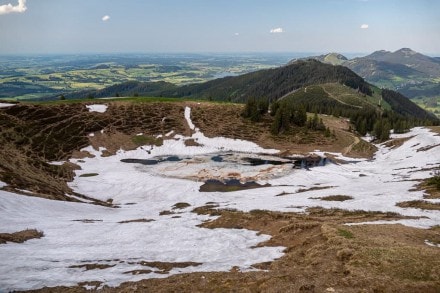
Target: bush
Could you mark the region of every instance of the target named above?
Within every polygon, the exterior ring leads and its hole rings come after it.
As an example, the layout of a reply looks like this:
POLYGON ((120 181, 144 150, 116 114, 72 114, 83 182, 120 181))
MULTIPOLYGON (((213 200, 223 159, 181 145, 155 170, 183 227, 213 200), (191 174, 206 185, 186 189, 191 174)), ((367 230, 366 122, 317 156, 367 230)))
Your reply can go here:
POLYGON ((427 183, 429 184, 427 185, 433 185, 438 190, 440 190, 440 170, 438 170, 434 172, 434 176, 433 177, 428 179, 427 183))

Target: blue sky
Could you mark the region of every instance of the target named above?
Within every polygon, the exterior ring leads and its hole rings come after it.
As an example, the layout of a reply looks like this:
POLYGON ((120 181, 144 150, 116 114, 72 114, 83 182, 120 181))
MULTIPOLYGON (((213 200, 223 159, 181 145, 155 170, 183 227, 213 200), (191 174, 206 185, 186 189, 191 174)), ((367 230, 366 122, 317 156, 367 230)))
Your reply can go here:
POLYGON ((39 53, 171 52, 370 52, 382 49, 393 51, 403 47, 409 47, 420 52, 440 55, 440 1, 432 0, 280 0, 75 0, 0 0, 0 53, 39 53))

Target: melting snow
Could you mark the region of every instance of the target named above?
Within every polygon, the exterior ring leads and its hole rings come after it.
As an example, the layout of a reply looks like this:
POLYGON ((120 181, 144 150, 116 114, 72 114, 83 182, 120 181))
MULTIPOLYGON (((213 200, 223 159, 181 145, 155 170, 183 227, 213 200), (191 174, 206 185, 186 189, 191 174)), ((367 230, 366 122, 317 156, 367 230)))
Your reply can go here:
POLYGON ((0 108, 5 108, 14 106, 17 104, 7 103, 0 103, 0 108))
POLYGON ((73 285, 83 281, 100 281, 112 287, 126 281, 134 281, 146 278, 159 278, 168 276, 155 273, 137 275, 127 274, 123 272, 149 268, 138 264, 142 261, 175 262, 199 262, 200 266, 172 269, 170 274, 198 271, 226 271, 236 266, 243 270, 252 270, 251 264, 272 260, 282 256, 283 247, 267 247, 251 248, 270 238, 245 229, 207 229, 196 227, 204 221, 215 218, 190 212, 194 207, 204 206, 208 202, 215 202, 222 208, 233 208, 245 211, 260 209, 279 211, 300 212, 311 206, 393 212, 408 216, 425 217, 418 219, 408 219, 391 222, 424 228, 440 224, 440 212, 397 207, 396 202, 423 199, 423 191, 412 191, 417 180, 430 176, 430 168, 438 167, 440 162, 439 147, 417 152, 422 147, 439 144, 440 138, 425 128, 415 128, 405 136, 412 137, 398 148, 390 149, 381 144, 373 160, 360 160, 342 165, 329 164, 324 167, 315 167, 308 171, 291 169, 285 176, 268 180, 272 187, 225 193, 216 192, 204 193, 198 191, 203 182, 166 177, 147 166, 123 163, 119 160, 128 158, 147 159, 157 156, 174 155, 184 156, 203 155, 225 151, 272 154, 278 151, 264 149, 251 142, 222 138, 207 138, 195 127, 190 118, 190 108, 185 108, 185 117, 189 125, 195 132, 192 136, 201 146, 185 146, 184 141, 187 137, 176 135, 174 140, 165 140, 162 147, 141 147, 132 151, 118 151, 115 156, 101 157, 103 149, 97 151, 90 147, 85 149, 96 157, 84 158, 74 180, 70 185, 74 191, 105 201, 110 199, 121 208, 114 209, 82 203, 61 202, 17 195, 0 190, 0 232, 14 232, 28 228, 34 228, 44 232, 45 237, 20 244, 9 243, 0 246, 0 291, 19 290, 40 288, 44 286, 73 285), (112 265, 108 269, 86 271, 80 268, 68 268, 86 263, 112 265), (329 195, 348 195, 354 198, 343 202, 320 201, 319 197, 329 195), (300 189, 307 189, 317 186, 333 186, 327 189, 296 193, 300 189), (190 207, 173 211, 173 206, 179 202, 189 203, 190 207), (137 219, 150 219, 155 221, 123 224, 118 222, 137 219), (92 177, 78 177, 87 173, 98 173, 92 177), (176 214, 159 215, 162 211, 172 211, 176 214), (289 194, 282 196, 276 196, 283 192, 289 194))
POLYGON ((89 110, 89 112, 97 112, 102 113, 106 112, 106 111, 108 107, 107 105, 99 104, 95 104, 91 105, 86 105, 86 106, 89 110))

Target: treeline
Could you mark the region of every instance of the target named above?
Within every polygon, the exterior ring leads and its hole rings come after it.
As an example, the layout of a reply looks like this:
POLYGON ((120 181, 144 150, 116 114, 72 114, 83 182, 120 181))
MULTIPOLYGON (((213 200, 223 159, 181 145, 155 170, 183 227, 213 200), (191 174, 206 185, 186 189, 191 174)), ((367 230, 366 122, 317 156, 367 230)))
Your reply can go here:
POLYGON ((308 118, 305 106, 300 104, 300 105, 295 104, 292 100, 286 100, 274 102, 270 106, 270 112, 269 109, 269 104, 266 99, 260 99, 250 98, 245 106, 242 116, 256 122, 260 122, 266 114, 270 113, 273 118, 270 128, 272 134, 276 135, 286 133, 294 126, 303 127, 314 130, 325 130, 327 135, 331 131, 327 128, 326 128, 322 120, 318 116, 316 112, 313 117, 308 118))
POLYGON ((397 113, 407 117, 411 116, 422 120, 432 120, 433 122, 438 121, 435 115, 424 110, 415 104, 410 100, 401 94, 397 92, 391 90, 383 89, 382 92, 382 97, 387 103, 391 105, 392 109, 397 113))
POLYGON ((130 81, 110 86, 100 90, 87 90, 76 92, 53 95, 40 100, 54 100, 58 99, 62 96, 66 99, 87 99, 94 98, 117 97, 125 97, 148 96, 162 96, 162 92, 171 92, 178 87, 173 84, 166 82, 162 81, 158 82, 147 82, 130 81))

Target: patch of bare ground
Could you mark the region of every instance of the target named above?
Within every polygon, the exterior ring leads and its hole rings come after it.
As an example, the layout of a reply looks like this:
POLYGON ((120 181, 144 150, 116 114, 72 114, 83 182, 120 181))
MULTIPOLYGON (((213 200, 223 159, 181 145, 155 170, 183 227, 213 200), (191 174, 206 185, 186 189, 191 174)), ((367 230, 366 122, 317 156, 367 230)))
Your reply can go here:
MULTIPOLYGON (((217 210, 214 203, 208 206, 196 208, 195 212, 221 216, 214 220, 201 225, 206 228, 239 228, 255 230, 273 237, 259 246, 285 246, 285 256, 271 262, 257 264, 253 266, 267 271, 240 272, 236 267, 229 272, 204 272, 174 275, 164 279, 149 279, 136 282, 126 282, 115 288, 104 287, 100 292, 354 292, 437 292, 440 287, 440 276, 437 271, 440 266, 440 249, 425 244, 425 240, 440 241, 440 229, 417 229, 399 225, 366 225, 346 226, 345 223, 402 218, 398 214, 315 208, 309 209, 307 214, 286 213, 257 210, 247 213, 230 210, 217 210)), ((39 289, 38 292, 78 292, 85 291, 80 287, 69 288, 60 287, 39 289)), ((144 262, 146 266, 167 270, 171 265, 144 262)))
POLYGON ((407 141, 413 138, 415 136, 410 136, 412 137, 400 138, 392 139, 384 143, 385 146, 392 149, 397 148, 401 146, 407 141))
POLYGON ((44 233, 35 229, 28 229, 24 230, 12 233, 0 233, 0 244, 4 244, 8 242, 21 243, 22 243, 31 239, 38 239, 44 237, 44 233))
POLYGON ((185 146, 195 146, 197 147, 204 146, 200 144, 194 139, 186 139, 184 142, 185 146))
POLYGON ((435 184, 432 184, 431 178, 429 178, 421 181, 413 190, 416 191, 416 190, 420 191, 424 191, 425 193, 423 197, 426 199, 439 199, 440 197, 440 191, 435 184))
POLYGON ((146 223, 151 222, 156 220, 150 219, 135 219, 133 220, 127 220, 118 222, 119 224, 136 223, 146 223))
POLYGON ((325 201, 345 201, 353 199, 353 197, 344 195, 331 195, 333 196, 328 196, 316 198, 312 198, 315 199, 319 199, 325 201))
POLYGON ((180 203, 175 203, 177 204, 173 205, 173 210, 178 209, 184 209, 191 206, 189 203, 182 202, 178 202, 180 203))
POLYGON ((145 274, 149 274, 153 272, 152 270, 134 270, 130 271, 124 272, 124 274, 130 274, 134 275, 145 274))
POLYGON ((162 211, 158 214, 161 216, 171 215, 176 214, 175 212, 167 210, 163 211, 162 211))
POLYGON ((319 190, 330 189, 335 187, 333 186, 316 186, 314 187, 309 188, 305 189, 301 188, 295 193, 302 193, 312 191, 319 190))
POLYGON ((431 126, 426 128, 430 129, 432 132, 439 134, 437 135, 440 135, 440 126, 431 126))
POLYGON ((87 271, 90 270, 101 269, 99 270, 110 268, 115 266, 116 265, 102 264, 82 264, 80 265, 73 265, 68 267, 71 268, 83 268, 87 271))
POLYGON ((85 223, 90 223, 101 222, 104 220, 89 219, 81 219, 77 220, 71 220, 73 221, 85 223))
POLYGON ((431 145, 417 149, 417 152, 424 151, 422 152, 427 151, 436 147, 440 146, 440 144, 435 144, 437 145, 431 145))
POLYGON ((404 208, 416 208, 426 210, 440 210, 440 203, 435 203, 427 201, 421 200, 414 200, 412 201, 400 202, 395 205, 404 208))
POLYGON ((164 274, 168 274, 172 269, 177 268, 186 268, 191 266, 195 267, 201 265, 202 265, 202 263, 192 262, 160 262, 156 261, 152 262, 142 261, 138 263, 140 264, 140 265, 158 269, 158 271, 153 271, 156 273, 164 274))

